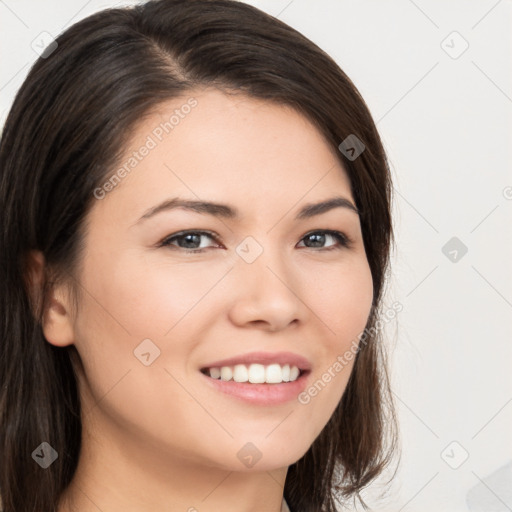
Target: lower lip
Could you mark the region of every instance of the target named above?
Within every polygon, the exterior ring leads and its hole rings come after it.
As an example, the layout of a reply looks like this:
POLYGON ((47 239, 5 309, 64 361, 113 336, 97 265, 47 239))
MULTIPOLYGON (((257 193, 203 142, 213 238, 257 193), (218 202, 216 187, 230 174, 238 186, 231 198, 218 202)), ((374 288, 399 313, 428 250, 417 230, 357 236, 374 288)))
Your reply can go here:
POLYGON ((208 384, 217 390, 249 403, 257 405, 278 405, 298 399, 298 395, 305 389, 310 372, 308 371, 299 376, 299 378, 292 382, 276 384, 261 384, 241 383, 233 381, 224 381, 212 378, 200 372, 203 378, 206 379, 208 384))

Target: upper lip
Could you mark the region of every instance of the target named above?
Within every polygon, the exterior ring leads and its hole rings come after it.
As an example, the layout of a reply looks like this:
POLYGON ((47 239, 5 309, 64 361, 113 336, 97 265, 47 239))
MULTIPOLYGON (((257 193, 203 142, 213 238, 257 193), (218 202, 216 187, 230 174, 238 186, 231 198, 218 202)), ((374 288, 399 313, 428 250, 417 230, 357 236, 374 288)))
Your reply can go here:
POLYGON ((228 366, 233 366, 239 364, 261 364, 266 365, 274 363, 282 365, 288 364, 291 366, 297 366, 300 370, 307 371, 311 370, 311 363, 304 357, 291 352, 277 352, 273 353, 269 352, 253 352, 241 355, 225 359, 212 362, 202 366, 202 370, 209 368, 228 366))

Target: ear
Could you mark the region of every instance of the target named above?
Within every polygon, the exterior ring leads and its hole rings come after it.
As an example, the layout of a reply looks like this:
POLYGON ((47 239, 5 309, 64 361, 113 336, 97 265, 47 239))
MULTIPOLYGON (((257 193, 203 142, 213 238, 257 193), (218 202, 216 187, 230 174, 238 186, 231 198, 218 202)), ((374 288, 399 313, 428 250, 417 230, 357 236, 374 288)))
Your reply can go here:
MULTIPOLYGON (((51 287, 43 316, 42 325, 43 332, 46 339, 50 344, 61 347, 73 344, 74 338, 73 319, 71 315, 72 310, 67 286, 64 284, 59 284, 51 287)), ((26 280, 34 314, 37 316, 42 300, 43 287, 46 277, 46 265, 44 256, 41 251, 29 251, 26 260, 26 280)))

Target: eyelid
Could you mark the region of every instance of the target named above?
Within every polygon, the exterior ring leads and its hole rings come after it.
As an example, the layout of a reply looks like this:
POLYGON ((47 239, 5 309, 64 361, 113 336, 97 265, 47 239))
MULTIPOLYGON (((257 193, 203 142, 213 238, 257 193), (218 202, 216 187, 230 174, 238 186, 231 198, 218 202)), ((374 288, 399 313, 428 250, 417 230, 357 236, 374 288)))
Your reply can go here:
MULTIPOLYGON (((207 235, 213 240, 218 243, 220 243, 220 236, 212 231, 201 229, 188 229, 186 230, 179 231, 165 237, 159 242, 158 247, 164 247, 169 246, 186 251, 186 248, 181 248, 176 246, 172 246, 168 242, 173 239, 183 237, 190 234, 207 235)), ((199 249, 189 249, 190 252, 198 252, 204 250, 205 248, 199 249)))
MULTIPOLYGON (((313 234, 320 233, 329 235, 336 239, 342 248, 352 248, 355 243, 356 242, 343 231, 328 229, 316 229, 306 233, 300 240, 301 241, 305 238, 313 234)), ((333 249, 340 248, 335 245, 325 248, 321 248, 317 250, 322 251, 333 249)))

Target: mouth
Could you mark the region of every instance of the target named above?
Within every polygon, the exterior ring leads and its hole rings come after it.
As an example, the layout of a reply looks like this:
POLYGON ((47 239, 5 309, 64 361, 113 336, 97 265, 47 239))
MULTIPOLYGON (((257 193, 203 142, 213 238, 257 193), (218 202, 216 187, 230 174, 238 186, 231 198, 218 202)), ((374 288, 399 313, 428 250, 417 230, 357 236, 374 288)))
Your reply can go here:
POLYGON ((235 400, 258 406, 274 406, 283 405, 297 399, 307 386, 312 377, 313 366, 308 357, 290 351, 270 352, 256 351, 202 364, 198 369, 203 381, 209 389, 235 400))
POLYGON ((242 383, 258 385, 257 384, 277 385, 287 383, 292 383, 309 374, 311 370, 300 368, 297 366, 288 364, 282 365, 276 363, 266 365, 254 363, 252 364, 238 364, 229 366, 213 367, 205 367, 200 369, 201 373, 210 378, 217 381, 242 383))
POLYGON ((210 389, 234 400, 255 406, 269 407, 283 405, 297 400, 308 384, 311 370, 307 369, 300 369, 296 366, 289 369, 289 376, 287 367, 282 368, 280 376, 276 367, 256 364, 256 368, 248 368, 244 365, 202 368, 200 371, 205 383, 210 389))

